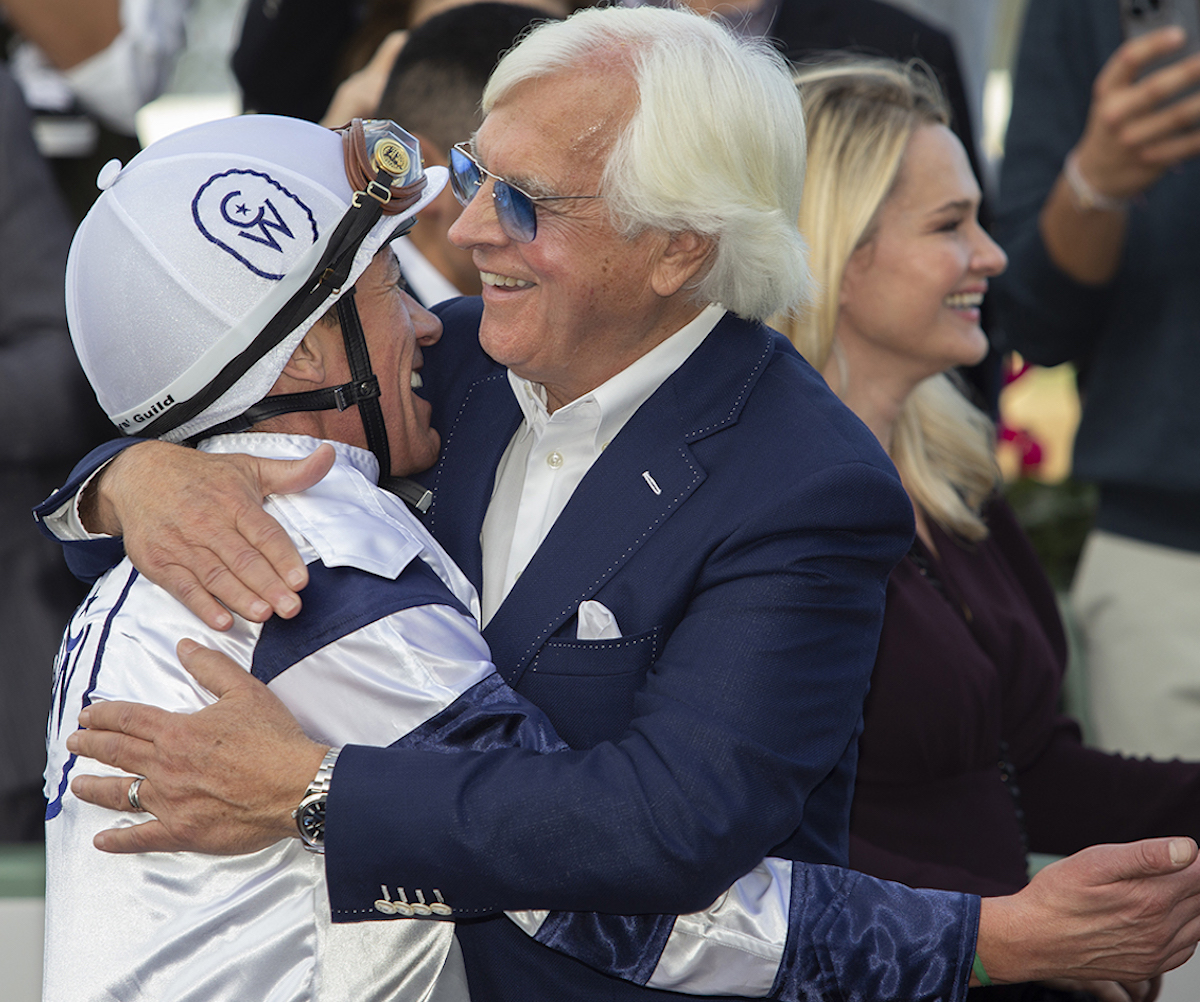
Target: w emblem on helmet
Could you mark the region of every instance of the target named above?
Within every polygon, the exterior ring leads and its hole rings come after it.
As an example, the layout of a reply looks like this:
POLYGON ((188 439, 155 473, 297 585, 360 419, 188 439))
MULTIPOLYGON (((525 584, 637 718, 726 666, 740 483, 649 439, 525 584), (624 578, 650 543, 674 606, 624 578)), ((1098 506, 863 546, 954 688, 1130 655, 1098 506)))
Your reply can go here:
POLYGON ((265 173, 241 169, 235 169, 210 177, 198 190, 192 204, 193 216, 200 231, 207 239, 263 278, 278 280, 284 276, 298 256, 318 239, 318 229, 312 212, 300 199, 265 173))

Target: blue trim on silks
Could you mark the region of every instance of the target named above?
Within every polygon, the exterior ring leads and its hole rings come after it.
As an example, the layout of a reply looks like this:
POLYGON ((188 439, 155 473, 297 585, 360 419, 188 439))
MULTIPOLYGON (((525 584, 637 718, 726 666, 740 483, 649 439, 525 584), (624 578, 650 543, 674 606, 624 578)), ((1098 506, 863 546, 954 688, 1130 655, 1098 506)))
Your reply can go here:
POLYGON ((118 564, 125 557, 123 537, 112 537, 93 540, 78 540, 60 541, 68 568, 75 577, 86 584, 93 584, 102 576, 118 564))
POLYGON ((421 558, 414 558, 393 581, 354 567, 329 567, 320 562, 308 564, 309 582, 304 591, 304 612, 293 619, 271 618, 264 626, 253 656, 251 673, 261 681, 268 684, 284 671, 313 653, 369 624, 406 609, 427 605, 445 605, 469 617, 469 612, 431 568, 421 558))
POLYGON ((123 539, 115 538, 81 541, 59 541, 45 526, 42 520, 74 497, 86 479, 101 466, 124 449, 141 441, 136 438, 124 438, 106 442, 92 450, 73 469, 65 485, 32 510, 39 529, 48 539, 62 544, 68 567, 76 577, 90 585, 124 558, 123 539))
POLYGON ((568 747, 557 735, 547 719, 539 709, 509 688, 497 673, 492 673, 468 689, 447 707, 396 741, 389 747, 449 752, 478 751, 516 747, 535 752, 565 751, 568 747))
POLYGON ((814 1002, 836 999, 848 1002, 959 1002, 965 999, 977 940, 980 902, 978 896, 944 891, 918 890, 848 870, 822 865, 797 865, 793 867, 788 943, 770 998, 814 1002), (808 942, 796 939, 801 931, 807 935, 808 942))
POLYGON ((639 985, 645 985, 653 975, 675 924, 675 915, 622 915, 556 911, 549 914, 534 937, 536 941, 583 962, 593 968, 639 985))
MULTIPOLYGON (((91 694, 96 687, 112 625, 127 598, 132 587, 140 575, 136 569, 130 568, 129 576, 117 600, 106 617, 93 661, 88 687, 82 699, 80 710, 92 704, 91 694)), ((63 767, 56 797, 47 804, 45 820, 51 821, 61 813, 63 798, 67 790, 71 771, 78 758, 77 753, 71 753, 63 767)), ((55 680, 55 685, 60 686, 63 694, 69 684, 76 665, 72 664, 68 677, 55 680)), ((66 661, 68 654, 58 669, 64 673, 68 672, 66 661)), ((60 730, 62 713, 60 708, 59 723, 60 730)))

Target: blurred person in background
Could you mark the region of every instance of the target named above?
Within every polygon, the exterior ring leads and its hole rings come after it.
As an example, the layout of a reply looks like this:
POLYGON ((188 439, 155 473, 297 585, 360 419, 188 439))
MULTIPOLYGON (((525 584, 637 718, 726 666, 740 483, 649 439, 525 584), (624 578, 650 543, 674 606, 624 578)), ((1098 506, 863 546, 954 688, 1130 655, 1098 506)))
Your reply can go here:
MULTIPOLYGON (((1067 648, 1053 592, 999 488, 994 425, 962 395, 950 370, 976 362, 988 348, 978 319, 989 282, 1005 269, 1005 255, 978 224, 980 189, 961 144, 947 127, 949 111, 933 80, 917 66, 848 60, 799 71, 809 139, 808 170, 800 215, 821 297, 814 307, 780 326, 891 454, 912 502, 918 537, 889 578, 883 628, 866 703, 850 825, 850 864, 858 870, 915 886, 1008 895, 1027 885, 1027 851, 1067 855, 1093 843, 1126 841, 1177 831, 1200 836, 1200 764, 1131 760, 1083 747, 1078 726, 1057 711, 1067 648)), ((975 991, 983 998, 1028 1002, 1072 998, 1081 987, 1107 1002, 1138 1002, 1152 990, 1148 983, 1021 984, 975 991)))
POLYGON ((887 0, 892 4, 944 30, 952 39, 961 68, 965 88, 974 123, 978 129, 982 123, 982 102, 986 79, 996 46, 998 22, 1004 7, 1010 0, 887 0))
POLYGON ((80 448, 112 434, 78 366, 68 337, 62 288, 71 227, 50 171, 34 146, 28 113, 16 83, 0 63, 0 411, 4 433, 0 465, 0 568, 0 792, 0 806, 6 819, 0 841, 41 840, 44 805, 38 778, 45 765, 44 721, 50 698, 51 667, 65 624, 82 593, 60 557, 28 520, 25 509, 59 483, 80 448))
POLYGON ((185 42, 185 20, 194 0, 0 0, 0 15, 17 35, 11 41, 10 67, 34 116, 34 132, 39 151, 48 159, 75 223, 83 217, 95 196, 94 176, 103 164, 113 157, 127 161, 139 151, 134 118, 140 106, 162 94, 185 42))
MULTIPOLYGON (((445 9, 469 4, 472 0, 368 0, 332 5, 320 0, 249 0, 239 41, 231 63, 243 93, 246 110, 308 118, 331 127, 374 113, 392 66, 409 32, 445 9)), ((574 8, 564 0, 531 0, 525 5, 537 7, 552 17, 564 17, 574 8)))
POLYGON ((1009 346, 1042 366, 1071 361, 1078 367, 1083 410, 1074 448, 1074 475, 1099 484, 1099 510, 1073 585, 1071 604, 1081 630, 1094 735, 1102 747, 1135 754, 1200 758, 1200 408, 1191 377, 1200 364, 1200 161, 1200 93, 1200 54, 1183 58, 1184 33, 1168 29, 1123 42, 1118 0, 1038 0, 1028 6, 1015 80, 1015 94, 1002 173, 997 232, 1011 265, 994 286, 1009 346))
MULTIPOLYGON (((532 25, 548 18, 540 8, 497 3, 481 3, 454 7, 435 16, 411 32, 393 68, 376 112, 378 116, 400 122, 420 140, 425 163, 448 166, 452 146, 469 140, 482 120, 481 99, 487 80, 500 56, 532 25)), ((456 295, 477 295, 481 290, 480 276, 469 251, 452 245, 447 232, 463 210, 448 185, 434 202, 420 214, 420 225, 393 245, 412 294, 427 307, 456 295)))
POLYGON ((112 129, 126 136, 135 134, 134 116, 137 110, 164 90, 177 53, 183 48, 185 15, 194 0, 0 0, 0 8, 28 45, 37 49, 16 57, 19 68, 56 70, 78 102, 112 129))

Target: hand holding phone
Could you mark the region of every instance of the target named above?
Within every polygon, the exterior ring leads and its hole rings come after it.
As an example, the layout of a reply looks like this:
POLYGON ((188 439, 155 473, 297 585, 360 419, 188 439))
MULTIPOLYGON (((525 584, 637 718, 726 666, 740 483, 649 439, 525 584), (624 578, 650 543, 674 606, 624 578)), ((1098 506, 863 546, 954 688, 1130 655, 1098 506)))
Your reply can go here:
POLYGON ((1151 62, 1143 68, 1143 76, 1200 51, 1200 0, 1120 0, 1120 16, 1123 38, 1127 40, 1140 37, 1165 28, 1177 28, 1185 34, 1184 43, 1173 51, 1151 62))
POLYGON ((1075 148, 1076 164, 1089 185, 1112 200, 1129 200, 1148 188, 1169 169, 1200 154, 1200 10, 1200 0, 1121 0, 1123 19, 1130 37, 1119 47, 1097 75, 1084 134, 1075 148))

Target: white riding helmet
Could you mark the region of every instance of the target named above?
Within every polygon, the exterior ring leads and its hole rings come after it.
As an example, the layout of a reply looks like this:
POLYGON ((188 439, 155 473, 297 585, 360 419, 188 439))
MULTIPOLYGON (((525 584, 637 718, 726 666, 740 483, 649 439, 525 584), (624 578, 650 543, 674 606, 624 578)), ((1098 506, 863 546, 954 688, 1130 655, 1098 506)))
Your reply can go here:
MULTIPOLYGON (((380 248, 410 227, 414 216, 438 194, 448 179, 444 167, 422 168, 418 141, 392 123, 369 120, 335 131, 298 119, 261 115, 228 119, 196 126, 154 143, 124 166, 110 161, 97 180, 103 191, 75 234, 67 262, 66 288, 68 323, 76 352, 105 412, 125 434, 183 442, 219 425, 228 430, 269 392, 304 334, 357 280, 380 248)), ((326 392, 328 405, 342 408, 366 401, 379 414, 369 364, 347 385, 326 392)), ((349 325, 359 328, 351 296, 338 307, 351 356, 349 325)), ((370 407, 359 406, 366 425, 370 407)))

